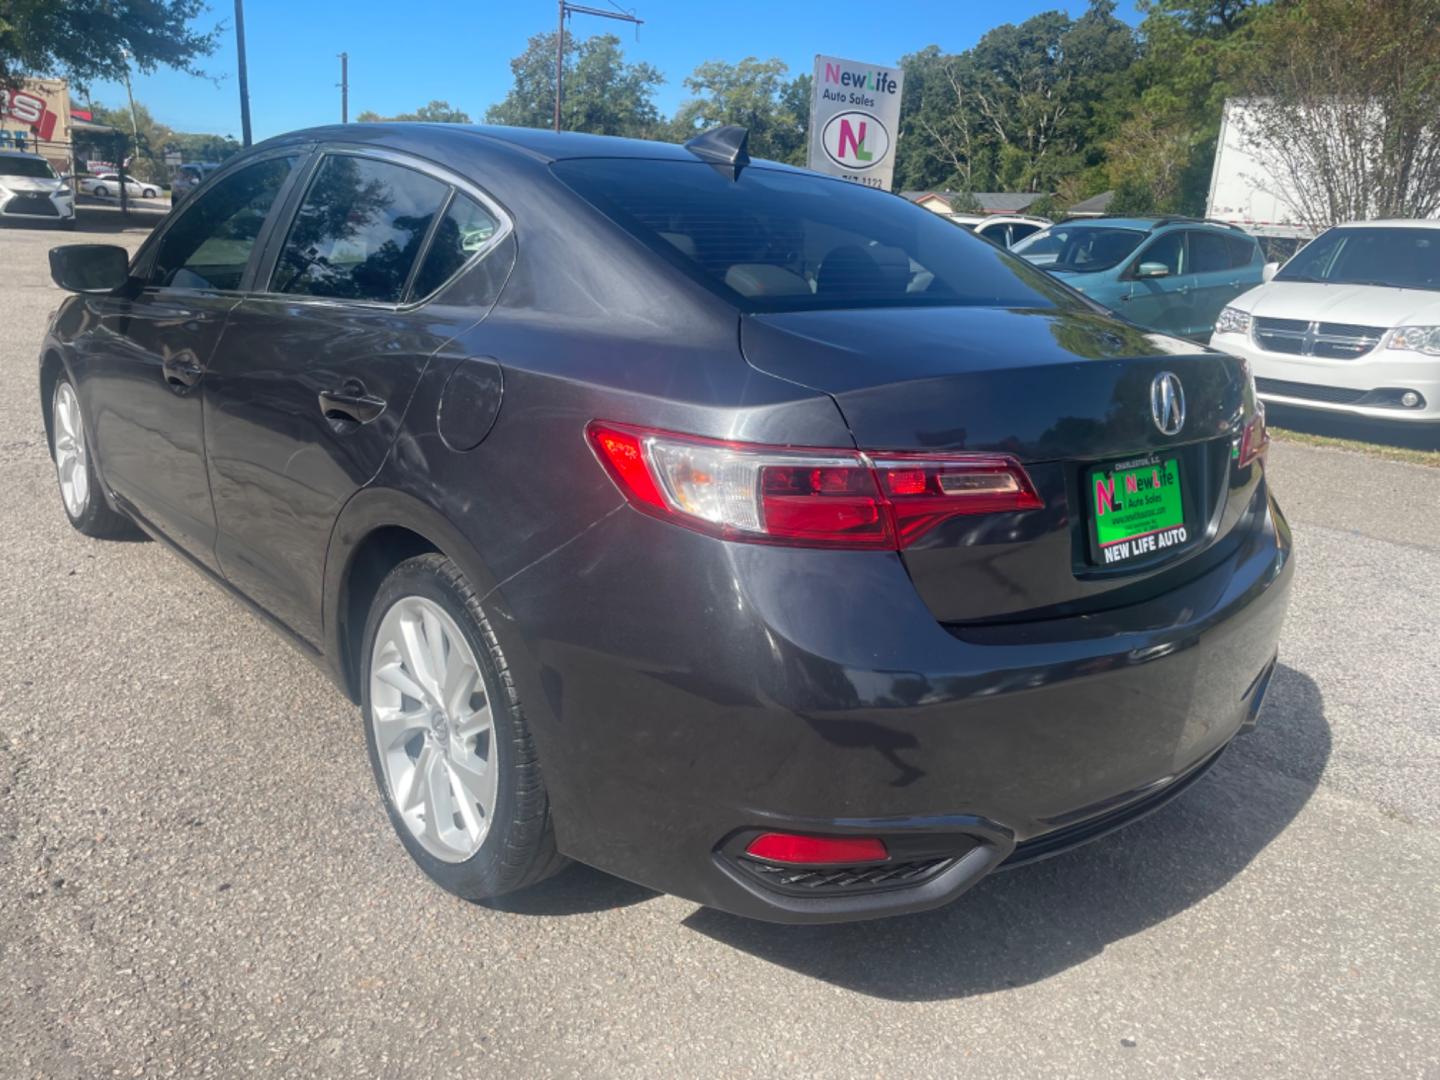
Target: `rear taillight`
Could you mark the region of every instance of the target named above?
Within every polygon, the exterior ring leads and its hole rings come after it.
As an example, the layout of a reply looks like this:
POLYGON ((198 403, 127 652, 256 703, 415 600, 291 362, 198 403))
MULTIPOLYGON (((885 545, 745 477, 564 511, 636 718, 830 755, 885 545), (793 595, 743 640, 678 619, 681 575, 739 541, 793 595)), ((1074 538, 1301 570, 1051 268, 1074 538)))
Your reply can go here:
POLYGON ((1253 416, 1243 429, 1239 447, 1238 466, 1242 468, 1246 467, 1266 453, 1270 442, 1266 422, 1266 412, 1264 403, 1257 400, 1253 416))
POLYGON ((586 429, 599 459, 635 508, 697 530, 731 539, 806 546, 897 550, 909 545, 940 522, 955 516, 1035 509, 1043 505, 1022 465, 1005 455, 867 454, 850 449, 796 449, 717 440, 596 421, 586 429))

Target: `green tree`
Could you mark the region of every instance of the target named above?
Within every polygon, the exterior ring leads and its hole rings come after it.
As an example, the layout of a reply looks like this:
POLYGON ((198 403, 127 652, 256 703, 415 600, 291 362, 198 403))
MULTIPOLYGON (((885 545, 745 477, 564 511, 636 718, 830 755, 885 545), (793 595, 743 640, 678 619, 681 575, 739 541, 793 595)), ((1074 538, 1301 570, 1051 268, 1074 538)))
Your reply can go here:
POLYGON ((948 56, 933 46, 904 58, 905 86, 897 167, 902 187, 1055 191, 1064 181, 1103 163, 1102 144, 1120 120, 1117 106, 1138 51, 1135 33, 1114 15, 1113 0, 1092 0, 1084 15, 1072 20, 1061 11, 1044 12, 1021 23, 1000 25, 984 35, 972 50, 948 56))
POLYGON ((372 110, 362 111, 357 117, 357 122, 430 122, 468 124, 472 123, 471 117, 463 111, 452 106, 447 101, 433 100, 412 113, 403 113, 389 117, 385 117, 372 110))
MULTIPOLYGON (((653 96, 665 79, 650 63, 626 63, 618 36, 598 35, 579 41, 567 34, 565 40, 561 125, 564 130, 633 137, 654 137, 661 122, 653 96)), ((510 62, 515 84, 503 100, 487 110, 485 120, 490 123, 537 128, 552 127, 555 90, 555 37, 554 33, 531 36, 525 51, 510 62)))
POLYGON ((719 60, 701 63, 683 83, 694 96, 680 107, 673 123, 674 139, 684 142, 698 132, 724 124, 745 126, 749 133, 748 148, 752 156, 796 164, 804 164, 812 77, 807 74, 788 80, 788 66, 777 58, 762 61, 750 56, 733 65, 719 60))
POLYGON ((1257 7, 1257 0, 1142 0, 1141 54, 1127 75, 1119 97, 1123 115, 1105 146, 1110 184, 1118 193, 1111 209, 1120 212, 1162 212, 1203 213, 1224 100, 1234 90, 1222 71, 1228 51, 1234 48, 1234 36, 1257 7))
POLYGON ((220 28, 202 32, 191 28, 191 23, 207 8, 204 0, 6 0, 0 7, 0 86, 13 87, 29 74, 64 75, 81 88, 93 80, 121 80, 126 76, 127 62, 144 73, 169 66, 198 75, 197 62, 214 51, 220 28))

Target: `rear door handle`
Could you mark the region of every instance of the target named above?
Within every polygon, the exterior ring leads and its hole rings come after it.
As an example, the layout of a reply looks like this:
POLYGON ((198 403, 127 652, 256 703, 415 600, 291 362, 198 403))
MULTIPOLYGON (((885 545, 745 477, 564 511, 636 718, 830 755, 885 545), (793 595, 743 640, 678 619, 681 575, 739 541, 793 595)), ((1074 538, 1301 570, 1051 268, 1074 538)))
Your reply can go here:
POLYGON ((371 422, 382 414, 387 404, 385 399, 369 394, 362 383, 357 380, 349 380, 340 389, 321 391, 317 397, 322 414, 327 420, 363 424, 371 422))
POLYGON ((192 387, 197 383, 203 374, 203 368, 190 356, 182 353, 182 357, 165 359, 162 363, 162 371, 167 382, 173 388, 180 389, 192 387))

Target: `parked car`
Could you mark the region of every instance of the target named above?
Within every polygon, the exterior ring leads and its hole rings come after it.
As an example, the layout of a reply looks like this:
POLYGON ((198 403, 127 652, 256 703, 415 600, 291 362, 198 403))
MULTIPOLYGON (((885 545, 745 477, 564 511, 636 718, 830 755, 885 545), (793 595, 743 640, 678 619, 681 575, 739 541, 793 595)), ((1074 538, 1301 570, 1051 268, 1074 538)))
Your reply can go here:
POLYGON ((73 227, 76 222, 72 188, 55 171, 46 158, 27 152, 0 150, 0 219, 49 222, 64 227, 73 227))
POLYGON ((1274 264, 1267 268, 1267 282, 1235 299, 1221 314, 1210 344, 1249 361, 1261 398, 1287 405, 1387 420, 1440 422, 1440 220, 1384 220, 1342 225, 1324 232, 1274 273, 1274 264))
POLYGON ((196 162, 182 164, 176 168, 172 182, 170 194, 172 207, 182 201, 211 173, 220 167, 218 163, 196 162))
POLYGON ((979 215, 949 214, 948 219, 1005 248, 1011 248, 1021 240, 1053 223, 1048 218, 1018 215, 979 215))
MULTIPOLYGON (((80 178, 80 192, 102 198, 118 197, 120 189, 120 179, 118 174, 113 172, 80 178)), ((130 197, 138 197, 153 198, 158 197, 159 189, 154 185, 141 182, 128 175, 125 179, 126 194, 130 197)))
POLYGON ((1262 280, 1264 257, 1256 240, 1236 227, 1184 218, 1090 218, 1059 223, 1020 242, 1014 252, 1059 277, 1068 284, 1141 326, 1192 339, 1207 339, 1224 305, 1262 280))
MULTIPOLYGON (((375 780, 399 839, 433 880, 463 897, 487 898, 545 878, 569 857, 730 912, 797 923, 871 917, 936 907, 999 867, 1044 857, 1119 827, 1187 789, 1256 716, 1272 673, 1291 575, 1289 530, 1266 485, 1264 417, 1240 360, 1133 327, 929 211, 859 185, 747 157, 743 130, 719 128, 684 146, 497 127, 379 124, 323 128, 272 139, 239 155, 154 231, 132 260, 117 246, 56 248, 53 276, 70 291, 42 343, 39 384, 65 512, 83 534, 106 537, 137 524, 270 621, 360 706, 375 780)), ((288 722, 251 734, 271 753, 313 753, 288 722)))

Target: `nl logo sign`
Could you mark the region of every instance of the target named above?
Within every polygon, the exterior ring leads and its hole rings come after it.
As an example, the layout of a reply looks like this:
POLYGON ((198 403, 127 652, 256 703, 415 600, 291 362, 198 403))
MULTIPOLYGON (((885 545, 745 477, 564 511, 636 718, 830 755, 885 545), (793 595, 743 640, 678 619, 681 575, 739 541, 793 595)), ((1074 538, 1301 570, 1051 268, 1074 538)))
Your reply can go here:
POLYGON ((809 168, 859 183, 888 190, 893 182, 895 138, 898 128, 903 73, 899 69, 817 55, 814 74, 808 159, 809 168))

